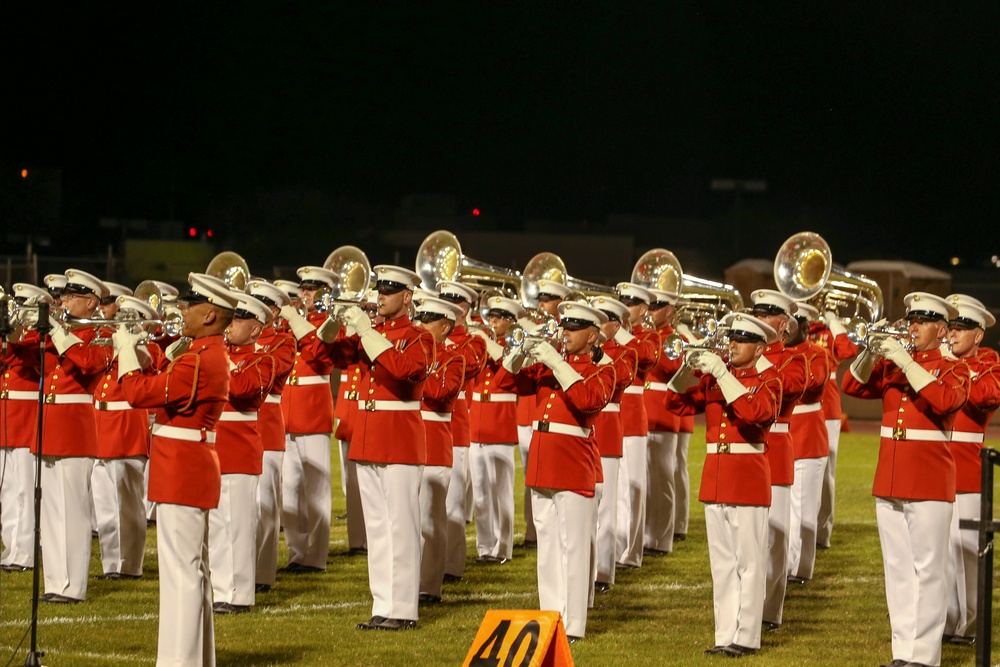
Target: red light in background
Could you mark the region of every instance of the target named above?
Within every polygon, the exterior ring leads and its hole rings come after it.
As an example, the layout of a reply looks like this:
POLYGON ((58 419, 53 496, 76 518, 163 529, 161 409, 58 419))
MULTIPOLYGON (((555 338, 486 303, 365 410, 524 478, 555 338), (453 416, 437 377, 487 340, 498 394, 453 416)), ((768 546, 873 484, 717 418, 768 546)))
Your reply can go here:
POLYGON ((213 230, 209 229, 206 234, 208 238, 212 238, 214 235, 214 234, 213 230))
POLYGON ((192 227, 188 229, 188 236, 193 238, 197 236, 197 232, 196 228, 192 227))
POLYGON ((472 215, 476 217, 478 217, 480 214, 480 209, 476 208, 472 209, 472 215))
POLYGON ((27 178, 29 173, 27 169, 22 169, 20 173, 22 178, 27 178))

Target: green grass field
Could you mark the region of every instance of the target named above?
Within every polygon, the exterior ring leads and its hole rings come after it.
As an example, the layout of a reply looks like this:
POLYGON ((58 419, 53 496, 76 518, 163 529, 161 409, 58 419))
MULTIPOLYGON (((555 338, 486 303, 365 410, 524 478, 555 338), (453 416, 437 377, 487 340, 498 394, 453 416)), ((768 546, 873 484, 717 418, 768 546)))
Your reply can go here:
MULTIPOLYGON (((420 627, 417 631, 396 633, 356 631, 355 624, 370 617, 366 559, 347 556, 345 522, 334 521, 328 571, 317 576, 279 573, 277 587, 258 598, 254 612, 215 619, 218 665, 461 665, 487 609, 537 609, 534 551, 515 549, 515 560, 503 566, 483 566, 471 562, 474 555, 473 529, 468 532, 470 560, 463 583, 446 584, 444 603, 421 610, 420 627)), ((784 624, 777 633, 765 633, 760 653, 747 661, 761 667, 781 665, 878 665, 891 659, 881 561, 870 489, 878 447, 875 435, 843 434, 838 465, 838 490, 833 549, 818 554, 815 579, 808 585, 789 587, 784 624)), ((723 657, 704 656, 702 651, 713 644, 712 594, 702 506, 694 500, 688 540, 676 545, 673 555, 645 560, 642 569, 621 574, 612 592, 600 595, 589 619, 586 639, 571 648, 578 665, 708 665, 726 661, 723 657)), ((139 581, 91 581, 85 605, 41 605, 38 641, 46 665, 61 666, 154 664, 157 626, 157 567, 154 530, 150 529, 144 578, 139 581)), ((30 612, 31 573, 0 573, 0 664, 23 665, 28 639, 13 653, 27 631, 30 612)), ((691 456, 692 493, 696 496, 703 458, 703 428, 693 436, 691 456)), ((970 647, 944 647, 943 666, 974 665, 974 650, 970 647)), ((521 486, 517 490, 516 542, 522 541, 521 486)), ((334 515, 343 514, 344 500, 334 479, 334 515)), ((95 541, 91 574, 101 573, 95 541)))

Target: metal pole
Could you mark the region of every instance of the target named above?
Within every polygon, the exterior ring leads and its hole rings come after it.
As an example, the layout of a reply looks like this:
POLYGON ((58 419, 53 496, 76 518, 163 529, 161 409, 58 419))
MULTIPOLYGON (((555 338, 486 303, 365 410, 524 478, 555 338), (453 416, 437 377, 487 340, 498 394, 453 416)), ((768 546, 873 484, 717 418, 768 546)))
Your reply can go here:
POLYGON ((996 450, 984 447, 980 452, 982 468, 981 477, 981 503, 979 525, 979 564, 977 584, 978 591, 976 633, 976 667, 989 667, 991 658, 992 598, 993 559, 993 491, 994 467, 1000 459, 996 450))

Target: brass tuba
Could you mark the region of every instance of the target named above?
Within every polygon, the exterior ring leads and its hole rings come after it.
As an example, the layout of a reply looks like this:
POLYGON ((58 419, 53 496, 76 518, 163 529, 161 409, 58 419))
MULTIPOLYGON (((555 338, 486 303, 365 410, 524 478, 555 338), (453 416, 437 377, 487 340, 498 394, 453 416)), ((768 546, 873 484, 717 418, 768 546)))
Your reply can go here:
POLYGON ((877 283, 864 275, 849 272, 833 264, 829 245, 820 235, 813 232, 801 232, 792 236, 783 243, 776 256, 774 266, 774 280, 780 292, 793 299, 811 302, 820 312, 832 311, 842 317, 853 341, 863 340, 871 323, 881 319, 883 311, 883 298, 881 290, 877 283))
POLYGON ((336 305, 357 305, 365 298, 371 284, 372 272, 370 263, 364 252, 355 246, 348 245, 339 247, 330 253, 322 266, 334 273, 334 287, 330 289, 322 287, 317 290, 313 298, 316 309, 321 312, 326 312, 336 305))
POLYGON ((415 271, 421 279, 423 286, 428 289, 436 289, 436 285, 442 281, 458 281, 480 292, 487 288, 500 289, 505 297, 514 298, 521 286, 522 279, 520 274, 516 271, 492 265, 469 257, 463 254, 461 246, 456 236, 445 230, 438 230, 427 236, 421 244, 416 255, 415 271))
POLYGON ((587 297, 602 296, 617 298, 614 288, 609 286, 580 279, 569 275, 562 259, 554 253, 548 252, 542 252, 534 256, 527 264, 523 273, 521 288, 519 295, 525 308, 532 309, 537 309, 540 290, 540 283, 547 280, 561 284, 574 292, 564 300, 585 302, 587 297))
POLYGON ((231 289, 244 291, 250 278, 250 272, 246 261, 235 252, 226 251, 216 255, 210 262, 204 273, 220 279, 228 285, 231 289))

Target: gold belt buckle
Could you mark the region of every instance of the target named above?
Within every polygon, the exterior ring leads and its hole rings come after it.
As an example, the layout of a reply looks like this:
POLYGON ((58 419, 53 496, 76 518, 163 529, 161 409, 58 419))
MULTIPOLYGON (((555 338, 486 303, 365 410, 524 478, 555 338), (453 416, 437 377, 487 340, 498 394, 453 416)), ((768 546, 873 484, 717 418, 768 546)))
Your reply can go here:
POLYGON ((491 400, 490 396, 492 396, 487 392, 483 392, 481 395, 481 402, 490 402, 491 400))
POLYGON ((550 432, 550 422, 546 421, 542 421, 538 423, 537 431, 542 432, 550 432))
POLYGON ((104 401, 99 401, 98 404, 98 410, 104 411, 108 410, 108 402, 104 401))
POLYGON ((297 386, 298 384, 298 378, 297 376, 293 376, 288 379, 288 384, 292 386, 297 386))
POLYGON ((364 406, 365 411, 374 412, 376 409, 376 400, 366 400, 364 406))
POLYGON ((648 380, 644 382, 644 386, 643 384, 645 390, 649 390, 651 386, 651 381, 648 381, 648 380))
POLYGON ((724 454, 728 454, 730 451, 730 443, 720 443, 717 447, 717 453, 724 454))
POLYGON ((7 400, 9 394, 8 390, 4 390, 0 391, 0 400, 7 400))
POLYGON ((46 394, 45 397, 45 401, 44 399, 45 404, 55 404, 56 402, 56 395, 54 394, 46 394))
POLYGON ((347 399, 351 401, 355 401, 359 399, 359 395, 357 391, 352 391, 347 394, 347 399))
POLYGON ((892 440, 906 440, 906 428, 901 426, 897 426, 893 429, 892 440))

